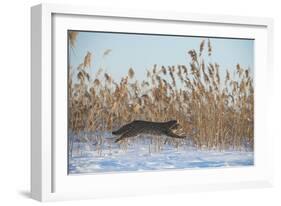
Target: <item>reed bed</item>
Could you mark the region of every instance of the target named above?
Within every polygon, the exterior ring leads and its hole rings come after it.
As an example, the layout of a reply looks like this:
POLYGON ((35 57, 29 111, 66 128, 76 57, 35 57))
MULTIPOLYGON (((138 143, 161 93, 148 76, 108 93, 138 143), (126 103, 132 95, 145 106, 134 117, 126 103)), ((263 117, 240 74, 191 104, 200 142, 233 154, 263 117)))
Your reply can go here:
MULTIPOLYGON (((187 51, 187 65, 175 65, 169 66, 156 64, 146 71, 146 79, 140 82, 135 76, 134 68, 128 68, 127 74, 117 83, 103 68, 91 75, 87 69, 92 65, 92 55, 89 51, 82 62, 77 68, 69 67, 68 96, 68 125, 69 131, 78 134, 82 132, 112 131, 127 123, 137 119, 151 121, 167 121, 175 118, 181 126, 181 133, 186 134, 188 140, 191 140, 197 148, 222 149, 230 148, 239 149, 246 146, 253 148, 254 142, 254 95, 253 78, 248 69, 243 68, 238 64, 223 76, 218 63, 207 61, 213 52, 210 40, 202 41, 197 50, 187 51), (77 81, 72 80, 77 77, 77 81)), ((71 45, 75 45, 76 34, 69 36, 71 45)), ((156 148, 160 148, 164 144, 156 139, 150 144, 159 144, 156 148)), ((169 139, 168 144, 177 145, 177 140, 169 139)), ((80 136, 81 142, 84 137, 80 136)))

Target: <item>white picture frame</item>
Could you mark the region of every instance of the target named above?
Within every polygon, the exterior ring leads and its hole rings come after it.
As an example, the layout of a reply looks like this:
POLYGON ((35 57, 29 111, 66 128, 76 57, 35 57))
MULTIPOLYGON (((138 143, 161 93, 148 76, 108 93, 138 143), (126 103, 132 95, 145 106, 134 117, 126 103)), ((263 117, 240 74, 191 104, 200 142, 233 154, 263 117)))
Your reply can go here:
POLYGON ((31 106, 32 110, 31 119, 31 197, 37 200, 42 201, 77 199, 158 193, 167 193, 197 191, 207 191, 217 189, 234 189, 256 187, 267 187, 272 186, 273 174, 273 135, 267 128, 268 123, 266 110, 269 106, 270 97, 265 88, 272 88, 271 81, 273 74, 273 20, 268 18, 211 15, 166 12, 160 13, 144 11, 139 11, 96 8, 89 7, 51 4, 41 4, 31 8, 31 48, 32 52, 31 67, 31 106), (57 70, 65 65, 66 59, 65 46, 60 43, 64 37, 66 29, 91 30, 90 23, 98 18, 102 19, 96 25, 105 31, 110 25, 113 30, 141 32, 146 28, 146 32, 156 32, 154 23, 164 24, 158 28, 157 33, 165 32, 165 23, 174 28, 179 32, 186 32, 183 27, 187 25, 202 25, 193 31, 198 34, 216 36, 254 37, 258 40, 255 50, 255 166, 243 168, 232 168, 197 170, 179 170, 148 172, 101 174, 74 176, 69 177, 65 168, 66 150, 65 138, 57 138, 65 135, 65 126, 66 118, 63 111, 65 106, 65 70, 57 70), (203 27, 213 27, 207 34, 203 27), (131 26, 138 21, 138 26, 131 26), (113 24, 118 20, 120 25, 113 24))

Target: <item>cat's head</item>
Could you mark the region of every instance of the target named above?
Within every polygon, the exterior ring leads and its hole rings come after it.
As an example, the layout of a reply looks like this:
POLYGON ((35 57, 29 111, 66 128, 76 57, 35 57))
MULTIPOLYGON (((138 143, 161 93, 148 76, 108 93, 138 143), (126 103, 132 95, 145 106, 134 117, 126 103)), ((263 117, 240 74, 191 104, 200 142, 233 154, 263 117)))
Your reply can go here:
POLYGON ((174 127, 178 124, 177 121, 178 120, 171 120, 166 123, 168 124, 170 128, 174 127))

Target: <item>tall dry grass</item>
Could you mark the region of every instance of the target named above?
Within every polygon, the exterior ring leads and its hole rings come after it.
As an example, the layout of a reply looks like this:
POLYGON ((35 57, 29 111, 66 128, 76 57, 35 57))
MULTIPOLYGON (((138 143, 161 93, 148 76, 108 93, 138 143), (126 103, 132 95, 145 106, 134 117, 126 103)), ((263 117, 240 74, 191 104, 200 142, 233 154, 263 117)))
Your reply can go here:
MULTIPOLYGON (((198 50, 191 50, 187 52, 187 58, 191 61, 186 65, 176 65, 170 66, 154 65, 147 71, 146 79, 139 83, 137 79, 133 68, 129 68, 127 73, 120 82, 116 82, 110 75, 101 69, 91 76, 86 69, 91 66, 91 58, 92 54, 88 52, 80 65, 76 68, 69 67, 68 97, 69 109, 69 131, 76 133, 100 131, 112 131, 127 123, 137 119, 152 121, 164 121, 175 119, 181 124, 183 133, 199 148, 219 149, 232 148, 241 148, 246 144, 253 148, 254 138, 254 94, 253 79, 248 69, 243 68, 238 64, 231 72, 227 70, 224 77, 221 72, 219 64, 205 61, 203 56, 204 52, 211 57, 213 50, 209 39, 208 42, 202 41, 198 50), (78 81, 73 80, 76 73, 78 81)), ((70 44, 75 45, 71 38, 70 44)))

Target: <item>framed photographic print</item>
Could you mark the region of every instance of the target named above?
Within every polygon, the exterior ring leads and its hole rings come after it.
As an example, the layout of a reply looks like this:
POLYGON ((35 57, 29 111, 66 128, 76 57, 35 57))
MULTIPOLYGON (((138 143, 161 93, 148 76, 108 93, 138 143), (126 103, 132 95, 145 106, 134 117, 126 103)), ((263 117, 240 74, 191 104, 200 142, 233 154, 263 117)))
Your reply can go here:
POLYGON ((128 11, 48 4, 35 6, 31 9, 32 73, 32 110, 31 193, 33 198, 42 201, 104 197, 141 194, 198 191, 218 189, 272 186, 272 135, 267 128, 267 109, 270 98, 267 92, 271 88, 270 79, 272 75, 272 20, 267 18, 202 15, 179 13, 156 13, 141 11, 128 11))

